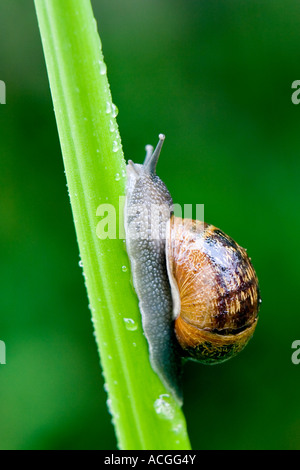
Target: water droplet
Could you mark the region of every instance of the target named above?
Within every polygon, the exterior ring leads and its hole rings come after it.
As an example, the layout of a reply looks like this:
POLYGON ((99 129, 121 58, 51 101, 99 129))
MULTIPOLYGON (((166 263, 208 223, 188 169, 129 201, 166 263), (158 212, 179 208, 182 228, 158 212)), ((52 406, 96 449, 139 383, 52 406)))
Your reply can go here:
POLYGON ((109 413, 112 415, 112 402, 110 398, 108 398, 106 402, 109 413))
MULTIPOLYGON (((93 307, 91 306, 93 305, 89 304, 88 307, 92 313, 95 313, 96 311, 97 310, 93 307)), ((93 317, 93 323, 95 324, 97 323, 97 319, 94 319, 93 317)))
POLYGON ((125 272, 127 272, 127 268, 128 270, 127 266, 123 265, 122 267, 122 271, 125 272))
POLYGON ((112 116, 115 118, 118 114, 118 109, 116 105, 112 103, 112 116))
POLYGON ((156 412, 160 417, 164 419, 171 420, 173 419, 175 415, 175 411, 174 407, 172 403, 172 400, 169 394, 162 394, 154 403, 154 407, 156 412))
POLYGON ((136 331, 138 327, 137 323, 132 319, 130 318, 124 318, 124 320, 125 326, 128 331, 136 331))
POLYGON ((116 173, 115 177, 115 181, 119 181, 120 179, 121 178, 119 173, 116 173))
POLYGON ((93 22, 95 31, 98 32, 97 29, 97 22, 95 18, 93 18, 93 22))
POLYGON ((83 267, 83 262, 81 259, 79 262, 79 266, 82 267, 83 267))
POLYGON ((112 110, 111 108, 111 104, 108 100, 106 103, 106 114, 110 114, 112 110))
POLYGON ((105 75, 107 70, 106 63, 105 65, 104 61, 99 61, 100 70, 100 74, 103 75, 105 75))
POLYGON ((116 141, 114 141, 113 144, 113 152, 117 152, 118 151, 120 147, 118 142, 116 141))
POLYGON ((114 122, 115 121, 110 120, 110 124, 109 126, 110 132, 114 132, 116 130, 116 126, 114 122))
POLYGON ((178 434, 182 432, 183 428, 182 424, 180 423, 176 425, 172 428, 172 429, 175 434, 178 434))

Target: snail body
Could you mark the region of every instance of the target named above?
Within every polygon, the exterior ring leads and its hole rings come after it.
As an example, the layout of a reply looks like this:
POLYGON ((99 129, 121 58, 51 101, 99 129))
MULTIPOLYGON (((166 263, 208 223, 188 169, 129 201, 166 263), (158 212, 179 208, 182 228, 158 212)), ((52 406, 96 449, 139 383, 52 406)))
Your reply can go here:
POLYGON ((173 307, 172 296, 167 271, 165 251, 166 240, 165 239, 166 227, 171 215, 173 202, 170 194, 165 185, 155 173, 156 165, 163 141, 162 135, 154 154, 152 146, 146 146, 147 152, 143 166, 129 161, 127 167, 127 191, 125 203, 125 222, 126 246, 131 265, 133 283, 139 300, 139 307, 141 312, 143 329, 148 342, 150 359, 152 367, 162 380, 167 388, 171 390, 179 402, 183 401, 180 383, 181 377, 181 363, 180 356, 177 351, 175 332, 171 326, 173 322, 173 307))
POLYGON ((160 135, 158 144, 154 152, 151 146, 146 147, 146 156, 143 166, 129 161, 127 167, 127 190, 125 208, 125 222, 126 244, 131 264, 133 283, 138 296, 144 332, 148 342, 151 365, 169 390, 174 394, 178 401, 182 402, 181 380, 182 362, 188 358, 206 364, 214 364, 226 361, 242 350, 253 335, 257 322, 260 299, 258 281, 250 260, 245 250, 218 228, 200 221, 175 217, 172 212, 173 202, 167 187, 156 174, 156 166, 165 136, 160 135))

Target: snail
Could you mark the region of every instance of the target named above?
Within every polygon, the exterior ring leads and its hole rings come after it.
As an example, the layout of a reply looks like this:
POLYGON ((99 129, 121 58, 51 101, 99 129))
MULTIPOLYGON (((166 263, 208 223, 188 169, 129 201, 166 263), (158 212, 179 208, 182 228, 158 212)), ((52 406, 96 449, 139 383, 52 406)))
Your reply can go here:
POLYGON ((148 341, 151 366, 174 396, 182 404, 182 365, 188 358, 206 364, 214 364, 223 362, 233 357, 244 348, 253 334, 257 323, 259 306, 261 302, 257 276, 245 249, 219 229, 202 221, 175 217, 173 213, 173 202, 167 187, 156 174, 156 167, 165 136, 160 133, 158 145, 154 151, 151 145, 146 146, 146 156, 143 164, 136 164, 129 160, 127 167, 127 185, 124 220, 125 224, 126 244, 131 266, 133 284, 138 297, 144 333, 148 341))

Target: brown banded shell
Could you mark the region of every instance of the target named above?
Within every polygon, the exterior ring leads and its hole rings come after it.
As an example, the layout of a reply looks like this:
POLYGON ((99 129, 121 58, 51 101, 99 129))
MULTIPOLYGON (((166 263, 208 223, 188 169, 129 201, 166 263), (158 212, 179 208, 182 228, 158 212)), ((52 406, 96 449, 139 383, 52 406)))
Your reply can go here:
POLYGON ((196 220, 179 218, 172 216, 167 231, 166 251, 167 265, 173 300, 173 316, 175 320, 175 331, 177 339, 183 351, 183 355, 207 364, 222 362, 234 356, 243 349, 253 334, 256 327, 260 300, 258 282, 257 277, 246 251, 232 239, 216 227, 196 220))

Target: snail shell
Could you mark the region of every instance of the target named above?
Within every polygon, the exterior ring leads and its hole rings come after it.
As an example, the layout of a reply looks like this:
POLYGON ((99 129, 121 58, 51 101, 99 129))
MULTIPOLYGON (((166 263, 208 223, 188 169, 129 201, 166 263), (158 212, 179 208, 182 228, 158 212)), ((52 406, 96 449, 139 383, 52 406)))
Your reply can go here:
POLYGON ((189 358, 207 364, 213 364, 223 362, 234 356, 243 349, 253 334, 257 322, 260 299, 257 277, 246 251, 218 228, 200 221, 174 217, 172 210, 173 202, 170 194, 165 185, 156 174, 156 166, 164 139, 161 133, 159 142, 154 152, 151 146, 146 147, 146 156, 143 166, 129 161, 127 168, 127 191, 125 205, 125 222, 126 244, 131 266, 133 282, 139 301, 144 332, 149 345, 150 363, 168 389, 173 393, 178 402, 182 402, 181 378, 182 374, 182 362, 189 358))
POLYGON ((234 356, 242 350, 252 336, 256 326, 260 298, 257 278, 250 260, 245 250, 218 228, 196 220, 183 219, 172 216, 167 229, 167 266, 173 301, 173 316, 175 320, 175 331, 177 339, 183 351, 182 355, 206 364, 213 364, 223 362, 234 356))

